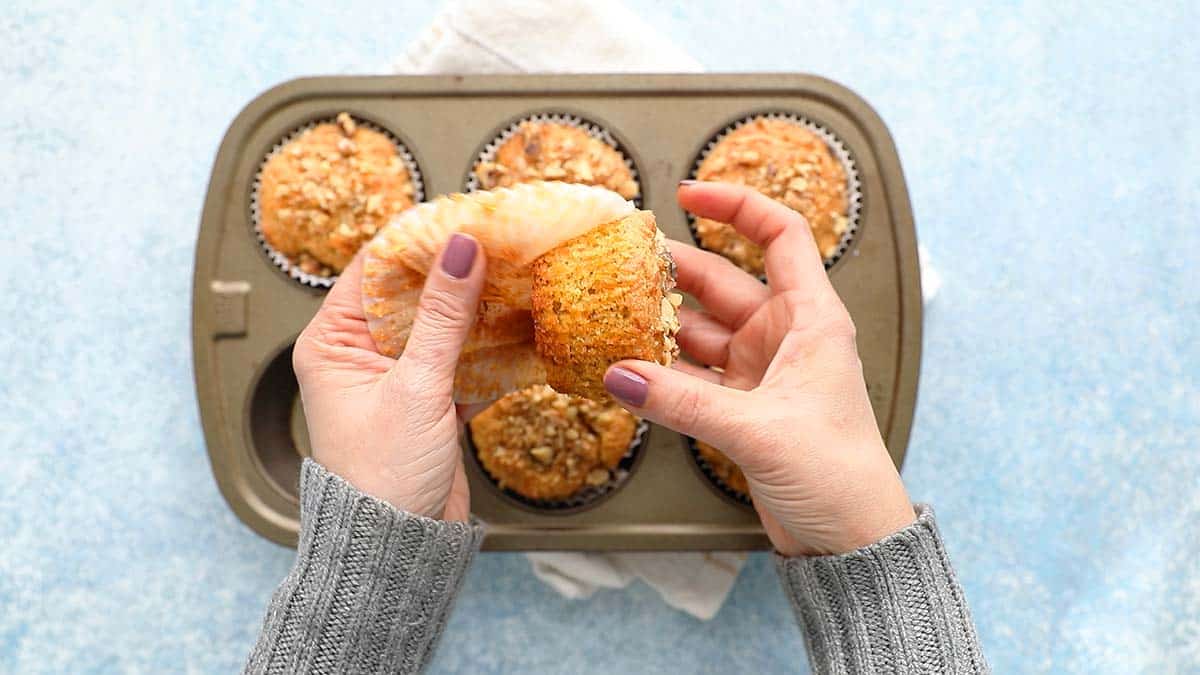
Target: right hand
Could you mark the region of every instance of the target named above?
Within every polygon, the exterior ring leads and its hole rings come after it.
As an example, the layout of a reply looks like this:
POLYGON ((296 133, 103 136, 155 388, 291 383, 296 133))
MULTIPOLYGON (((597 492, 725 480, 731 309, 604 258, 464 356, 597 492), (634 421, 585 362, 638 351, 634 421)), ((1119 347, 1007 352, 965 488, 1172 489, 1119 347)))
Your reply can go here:
POLYGON ((606 372, 605 386, 634 413, 722 449, 744 470, 754 505, 775 548, 785 556, 845 553, 876 541, 907 526, 915 519, 913 508, 879 433, 864 381, 851 318, 828 279, 807 222, 798 213, 748 188, 719 183, 682 183, 677 193, 681 206, 700 217, 731 223, 738 231, 764 248, 768 287, 717 255, 672 241, 680 288, 699 300, 704 312, 683 308, 678 342, 693 360, 720 371, 678 363, 674 369, 643 361, 621 361, 606 372))

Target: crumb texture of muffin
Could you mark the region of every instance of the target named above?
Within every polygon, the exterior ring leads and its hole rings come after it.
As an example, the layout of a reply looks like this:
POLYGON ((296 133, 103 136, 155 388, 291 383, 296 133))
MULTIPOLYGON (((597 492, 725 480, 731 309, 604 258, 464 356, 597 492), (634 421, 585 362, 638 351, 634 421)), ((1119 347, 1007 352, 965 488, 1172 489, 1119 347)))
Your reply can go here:
POLYGON ((340 113, 335 123, 321 123, 298 134, 270 156, 260 172, 258 191, 258 227, 267 245, 285 256, 305 274, 327 277, 340 273, 364 244, 394 215, 412 206, 416 198, 416 189, 408 168, 395 143, 383 133, 360 125, 347 113, 340 113))
MULTIPOLYGON (((836 254, 842 237, 849 229, 847 171, 822 138, 811 130, 792 120, 760 117, 741 125, 724 135, 701 161, 695 175, 698 180, 747 185, 797 211, 805 217, 811 228, 821 255, 828 260, 836 254)), ((763 251, 759 246, 736 231, 731 225, 699 217, 693 224, 701 247, 723 255, 753 275, 764 274, 763 251)))
POLYGON ((670 365, 679 352, 674 336, 679 327, 677 310, 683 298, 670 290, 674 287, 674 263, 651 212, 642 211, 597 227, 549 251, 533 262, 532 309, 535 345, 546 366, 548 384, 556 390, 600 401, 611 400, 601 381, 608 366, 623 359, 640 359, 670 365))
POLYGON ((726 455, 712 446, 696 440, 694 444, 698 454, 707 464, 715 477, 726 487, 748 499, 749 493, 747 481, 741 469, 726 455))
POLYGON ((555 181, 604 187, 630 200, 639 195, 639 187, 621 152, 581 128, 564 123, 528 120, 521 123, 515 132, 498 146, 490 160, 480 160, 472 170, 480 186, 484 190, 534 181, 555 181))
POLYGON ((577 397, 557 393, 547 385, 538 385, 508 394, 474 417, 470 423, 471 438, 482 466, 500 487, 534 500, 564 500, 587 488, 603 486, 613 480, 613 473, 629 450, 636 431, 637 419, 619 406, 602 404, 577 397))

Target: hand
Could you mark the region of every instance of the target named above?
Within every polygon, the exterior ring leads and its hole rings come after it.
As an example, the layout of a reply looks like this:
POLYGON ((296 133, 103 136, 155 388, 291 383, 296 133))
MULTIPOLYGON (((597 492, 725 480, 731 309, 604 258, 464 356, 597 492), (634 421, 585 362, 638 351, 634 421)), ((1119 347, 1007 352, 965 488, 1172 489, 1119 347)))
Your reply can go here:
POLYGON ((878 431, 864 381, 851 318, 830 283, 806 221, 799 214, 746 187, 714 183, 681 184, 677 195, 681 205, 695 215, 733 224, 738 231, 764 248, 768 287, 719 256, 673 242, 679 287, 697 298, 704 312, 683 308, 678 342, 689 357, 716 370, 680 363, 673 369, 642 361, 623 361, 608 369, 605 386, 634 413, 724 450, 745 472, 754 505, 775 548, 787 556, 844 553, 876 541, 914 522, 914 511, 878 431))
POLYGON ((476 314, 487 258, 477 254, 479 244, 466 235, 454 235, 433 266, 421 296, 417 315, 404 353, 396 360, 378 354, 368 329, 361 301, 362 255, 358 256, 342 273, 317 314, 296 341, 293 357, 315 460, 362 491, 403 510, 428 517, 462 521, 469 517, 469 496, 458 438, 459 421, 452 395, 455 370, 459 354, 476 314))

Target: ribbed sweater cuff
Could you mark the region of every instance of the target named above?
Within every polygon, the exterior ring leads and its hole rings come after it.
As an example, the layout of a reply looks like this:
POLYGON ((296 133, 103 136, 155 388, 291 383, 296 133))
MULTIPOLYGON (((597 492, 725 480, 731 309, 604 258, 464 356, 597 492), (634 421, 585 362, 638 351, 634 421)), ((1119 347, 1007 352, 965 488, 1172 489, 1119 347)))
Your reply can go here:
POLYGON ((409 514, 365 494, 311 460, 304 461, 301 478, 301 526, 295 566, 273 596, 259 640, 247 664, 246 673, 358 672, 369 673, 406 673, 419 671, 430 659, 450 613, 454 599, 482 538, 482 527, 476 523, 447 522, 409 514))
POLYGON ((906 528, 871 545, 843 555, 800 558, 776 557, 776 565, 803 633, 814 673, 911 673, 922 672, 965 673, 991 672, 978 646, 977 636, 962 592, 950 564, 930 507, 918 504, 916 521, 906 528))

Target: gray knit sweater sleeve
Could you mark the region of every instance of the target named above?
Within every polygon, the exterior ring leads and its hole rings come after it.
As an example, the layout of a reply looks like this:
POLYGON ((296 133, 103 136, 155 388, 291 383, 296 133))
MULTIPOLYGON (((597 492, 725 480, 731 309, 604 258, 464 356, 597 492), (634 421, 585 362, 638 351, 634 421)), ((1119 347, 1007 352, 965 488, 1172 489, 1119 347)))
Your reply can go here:
POLYGON ((843 555, 805 558, 776 557, 777 568, 803 633, 814 673, 985 673, 991 671, 982 654, 967 605, 944 548, 930 507, 917 505, 917 520, 910 526, 871 545, 843 555))
POLYGON ((305 460, 301 478, 301 528, 295 565, 273 596, 256 645, 244 670, 249 673, 408 673, 418 671, 428 663, 449 616, 454 598, 483 537, 478 524, 446 522, 405 513, 360 492, 313 461, 305 460))
MULTIPOLYGON (((244 670, 249 673, 410 673, 428 664, 467 569, 483 539, 479 524, 445 522, 408 514, 364 494, 312 461, 305 461, 301 481, 301 531, 295 566, 273 596, 258 641, 244 670)), ((930 508, 918 506, 918 519, 907 528, 876 543, 845 555, 807 558, 777 558, 777 567, 800 624, 815 673, 988 673, 964 598, 946 555, 930 508)))

